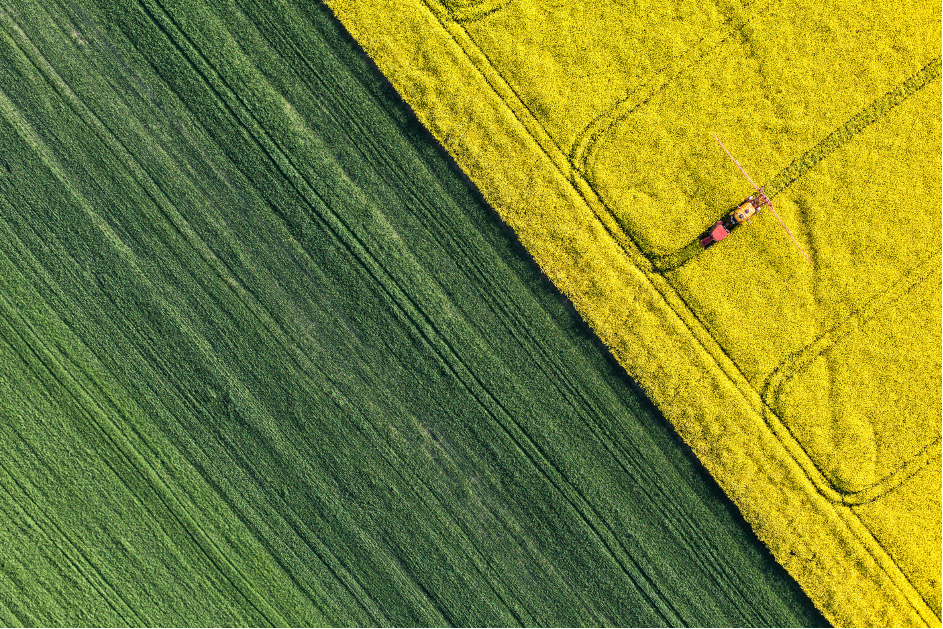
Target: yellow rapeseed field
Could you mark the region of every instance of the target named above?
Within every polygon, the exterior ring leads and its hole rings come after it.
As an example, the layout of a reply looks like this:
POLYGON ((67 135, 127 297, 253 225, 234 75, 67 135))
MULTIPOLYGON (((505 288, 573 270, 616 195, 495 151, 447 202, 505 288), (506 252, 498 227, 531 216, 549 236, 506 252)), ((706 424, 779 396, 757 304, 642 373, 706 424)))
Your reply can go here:
POLYGON ((940 625, 941 197, 940 4, 929 0, 889 2, 840 0, 827 6, 810 0, 703 3, 679 2, 484 0, 329 0, 328 4, 516 233, 538 263, 678 429, 761 537, 832 622, 842 625, 940 625), (697 244, 699 235, 755 190, 716 142, 715 133, 768 196, 810 260, 805 259, 768 209, 706 251, 697 244))

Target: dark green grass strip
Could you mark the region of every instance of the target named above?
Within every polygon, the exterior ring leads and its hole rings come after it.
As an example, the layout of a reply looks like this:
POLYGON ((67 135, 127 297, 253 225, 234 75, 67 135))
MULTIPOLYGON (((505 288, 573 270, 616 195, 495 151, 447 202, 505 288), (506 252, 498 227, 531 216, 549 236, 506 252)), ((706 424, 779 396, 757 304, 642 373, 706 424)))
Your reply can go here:
MULTIPOLYGON (((933 80, 940 76, 941 68, 941 58, 937 57, 912 76, 895 88, 874 101, 799 157, 778 173, 764 187, 766 194, 771 198, 786 189, 802 175, 849 141, 871 124, 887 115, 892 109, 933 80)), ((655 262, 657 268, 662 272, 670 272, 682 266, 704 251, 696 240, 672 254, 659 257, 655 262)))
POLYGON ((0 549, 0 623, 32 625, 805 625, 823 622, 654 410, 646 403, 322 6, 307 3, 82 0, 0 6, 0 549))

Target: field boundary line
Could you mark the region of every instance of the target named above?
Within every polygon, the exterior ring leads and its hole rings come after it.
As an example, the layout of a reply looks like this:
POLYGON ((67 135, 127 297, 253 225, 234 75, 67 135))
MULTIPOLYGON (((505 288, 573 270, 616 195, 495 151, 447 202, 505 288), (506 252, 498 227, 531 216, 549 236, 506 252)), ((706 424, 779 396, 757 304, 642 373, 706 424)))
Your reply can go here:
MULTIPOLYGON (((499 113, 488 129, 503 142, 514 142, 527 148, 527 158, 536 160, 531 176, 552 205, 538 216, 560 216, 564 205, 588 243, 608 243, 578 258, 592 271, 592 287, 604 287, 616 273, 621 278, 611 284, 634 289, 636 296, 615 313, 616 304, 599 310, 591 325, 620 361, 633 367, 632 376, 644 382, 657 375, 666 378, 671 391, 657 390, 656 400, 674 409, 688 393, 678 379, 697 369, 702 379, 685 383, 700 391, 704 377, 719 386, 727 403, 723 407, 698 409, 716 416, 716 422, 705 424, 679 411, 674 423, 679 432, 695 445, 695 452, 737 503, 748 509, 744 514, 764 541, 775 542, 775 555, 794 575, 811 578, 786 551, 797 540, 774 536, 760 528, 785 520, 767 494, 759 493, 759 478, 740 478, 744 471, 722 457, 715 457, 716 442, 752 437, 769 443, 769 453, 761 455, 744 446, 742 463, 775 464, 784 481, 796 486, 795 496, 814 513, 831 523, 809 532, 844 561, 855 565, 869 555, 887 552, 872 539, 861 539, 840 512, 849 508, 824 499, 797 459, 807 455, 781 442, 763 416, 765 403, 676 292, 628 240, 622 240, 600 220, 599 203, 586 183, 571 179, 572 170, 555 158, 540 129, 524 122, 532 117, 481 52, 467 47, 468 35, 434 0, 415 0, 408 11, 393 11, 390 0, 376 0, 371 6, 389 11, 386 22, 371 22, 371 10, 345 0, 334 0, 335 10, 438 139, 454 155, 482 149, 487 157, 496 158, 496 152, 481 148, 477 139, 458 136, 455 118, 462 120, 461 105, 471 105, 469 91, 426 82, 423 72, 403 61, 402 50, 436 59, 475 88, 476 99, 486 98, 491 111, 499 113), (628 342, 636 338, 621 323, 636 316, 661 321, 654 338, 690 357, 690 364, 666 371, 668 360, 638 364, 628 342), (400 41, 400 28, 442 30, 442 36, 400 41), (718 426, 725 426, 723 434, 705 442, 698 431, 713 431, 718 426), (734 423, 734 408, 752 421, 734 423), (743 486, 729 484, 735 479, 743 480, 743 486)), ((865 562, 860 576, 870 592, 884 591, 889 613, 896 618, 933 618, 926 606, 907 595, 914 588, 897 568, 865 562)), ((514 177, 484 169, 480 154, 470 176, 491 199, 507 222, 522 231, 521 241, 533 247, 536 231, 527 220, 525 200, 506 188, 514 177)), ((860 593, 852 595, 845 582, 829 584, 822 596, 841 599, 844 607, 828 607, 833 622, 852 622, 846 618, 868 618, 874 611, 862 607, 860 593)), ((558 244, 536 249, 535 258, 581 313, 590 305, 580 295, 576 279, 547 265, 551 252, 563 251, 558 244)), ((486 120, 473 120, 471 124, 486 124, 486 120)))

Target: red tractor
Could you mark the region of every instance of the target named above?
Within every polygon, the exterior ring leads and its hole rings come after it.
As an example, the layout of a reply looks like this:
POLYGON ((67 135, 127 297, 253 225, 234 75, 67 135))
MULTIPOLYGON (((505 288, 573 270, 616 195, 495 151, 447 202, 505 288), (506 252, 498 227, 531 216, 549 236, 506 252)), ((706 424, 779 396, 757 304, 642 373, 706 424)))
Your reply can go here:
POLYGON ((723 219, 714 224, 699 237, 700 246, 705 249, 727 237, 732 230, 750 219, 757 214, 762 206, 770 202, 761 191, 756 195, 748 197, 723 219))
POLYGON ((698 238, 700 246, 706 249, 721 240, 727 237, 732 230, 751 218, 758 213, 761 207, 767 206, 809 263, 811 261, 790 230, 780 218, 776 212, 770 200, 764 193, 762 188, 758 187, 716 135, 713 136, 724 151, 736 165, 744 176, 756 190, 756 195, 750 196, 740 204, 727 216, 714 224, 698 238))

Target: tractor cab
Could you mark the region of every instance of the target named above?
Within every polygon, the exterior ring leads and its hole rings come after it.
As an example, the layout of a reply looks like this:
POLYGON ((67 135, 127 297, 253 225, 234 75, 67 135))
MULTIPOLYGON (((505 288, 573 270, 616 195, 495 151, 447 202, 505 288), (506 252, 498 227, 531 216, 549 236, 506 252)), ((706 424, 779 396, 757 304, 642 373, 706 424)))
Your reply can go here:
POLYGON ((751 196, 746 199, 731 212, 730 216, 739 224, 741 224, 749 220, 758 213, 760 205, 754 196, 751 196))

